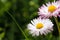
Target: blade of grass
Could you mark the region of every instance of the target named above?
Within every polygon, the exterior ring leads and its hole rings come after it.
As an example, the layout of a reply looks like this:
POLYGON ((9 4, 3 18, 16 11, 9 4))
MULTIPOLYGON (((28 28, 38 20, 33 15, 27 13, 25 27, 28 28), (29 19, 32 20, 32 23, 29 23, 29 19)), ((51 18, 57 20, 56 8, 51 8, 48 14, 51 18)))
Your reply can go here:
POLYGON ((15 18, 7 11, 7 12, 16 24, 19 29, 25 37, 27 40, 29 40, 27 36, 26 36, 24 32, 20 26, 17 22, 15 18))
POLYGON ((59 26, 57 17, 54 17, 56 24, 58 28, 58 32, 59 30, 59 26))

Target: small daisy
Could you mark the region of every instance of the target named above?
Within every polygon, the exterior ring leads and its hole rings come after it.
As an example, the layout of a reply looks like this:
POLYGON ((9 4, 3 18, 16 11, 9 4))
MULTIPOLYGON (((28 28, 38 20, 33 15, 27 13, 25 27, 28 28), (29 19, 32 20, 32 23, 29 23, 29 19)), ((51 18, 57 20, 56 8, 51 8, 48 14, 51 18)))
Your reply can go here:
POLYGON ((45 35, 52 31, 53 31, 53 22, 52 24, 51 20, 47 19, 34 19, 30 22, 32 23, 29 23, 27 27, 29 31, 30 34, 32 34, 32 36, 39 36, 41 33, 41 35, 45 35))
POLYGON ((38 16, 39 15, 43 17, 48 17, 48 18, 53 16, 56 17, 60 15, 59 12, 60 14, 60 1, 56 1, 55 3, 55 1, 51 3, 49 2, 50 3, 45 3, 47 4, 40 7, 42 8, 39 8, 38 16))

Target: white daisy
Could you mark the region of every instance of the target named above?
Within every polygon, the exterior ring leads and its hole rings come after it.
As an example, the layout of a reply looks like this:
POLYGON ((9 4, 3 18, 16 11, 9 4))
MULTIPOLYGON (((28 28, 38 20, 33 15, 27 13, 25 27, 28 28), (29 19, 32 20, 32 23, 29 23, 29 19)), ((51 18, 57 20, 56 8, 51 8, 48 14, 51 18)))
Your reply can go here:
POLYGON ((29 31, 30 34, 32 34, 32 36, 39 36, 40 34, 43 35, 44 34, 45 35, 52 31, 53 31, 53 22, 52 24, 51 20, 47 19, 34 19, 30 22, 32 23, 29 23, 27 27, 29 31))
POLYGON ((38 13, 39 15, 44 17, 48 17, 48 18, 53 16, 56 17, 59 15, 60 9, 60 1, 56 1, 55 3, 55 1, 51 3, 49 2, 50 3, 45 3, 47 4, 40 7, 42 8, 39 8, 39 12, 38 13))

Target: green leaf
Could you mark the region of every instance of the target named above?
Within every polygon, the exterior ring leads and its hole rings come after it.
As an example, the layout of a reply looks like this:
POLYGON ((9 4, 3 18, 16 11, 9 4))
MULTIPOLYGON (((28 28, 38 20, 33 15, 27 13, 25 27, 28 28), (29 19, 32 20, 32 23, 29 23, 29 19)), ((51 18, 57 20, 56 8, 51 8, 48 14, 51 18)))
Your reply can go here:
POLYGON ((3 38, 5 34, 5 32, 3 32, 0 34, 0 38, 3 38))

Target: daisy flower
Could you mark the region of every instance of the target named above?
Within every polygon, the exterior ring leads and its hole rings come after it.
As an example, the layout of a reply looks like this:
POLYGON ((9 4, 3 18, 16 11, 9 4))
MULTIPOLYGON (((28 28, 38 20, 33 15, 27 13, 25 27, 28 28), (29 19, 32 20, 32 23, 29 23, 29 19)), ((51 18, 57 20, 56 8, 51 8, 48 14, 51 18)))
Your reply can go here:
POLYGON ((53 31, 53 24, 50 19, 34 19, 31 21, 32 22, 28 24, 27 27, 29 31, 30 35, 31 33, 33 37, 34 36, 45 35, 52 31, 53 31))
POLYGON ((40 7, 42 8, 39 8, 38 16, 39 15, 43 17, 47 17, 48 18, 54 16, 55 17, 60 16, 59 12, 60 14, 60 1, 56 1, 55 3, 55 1, 51 3, 49 2, 50 3, 45 3, 47 4, 40 7))

